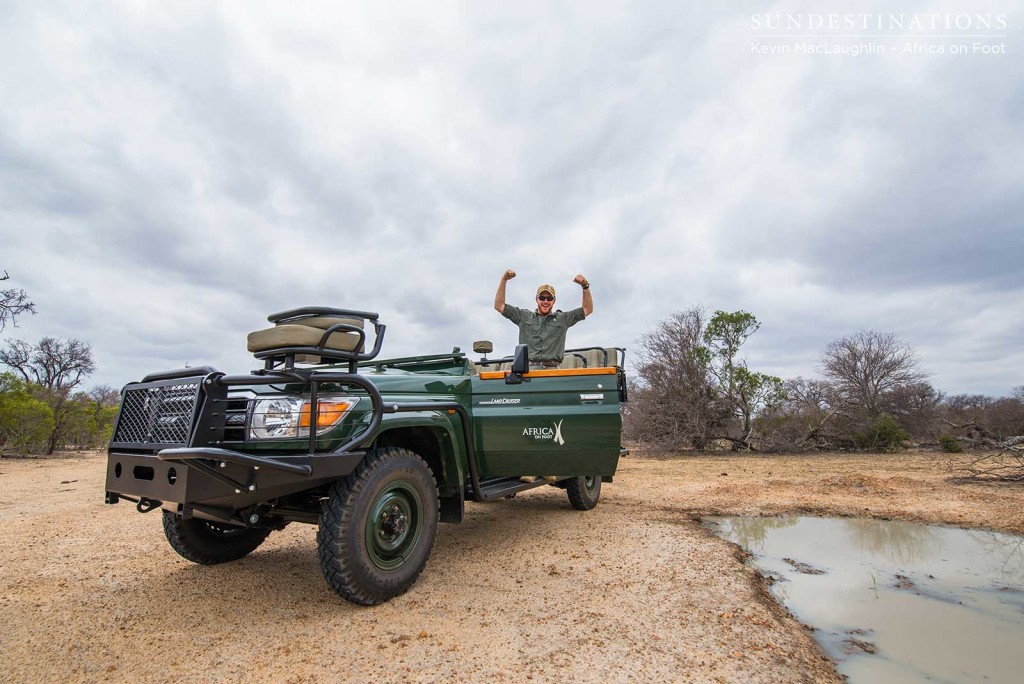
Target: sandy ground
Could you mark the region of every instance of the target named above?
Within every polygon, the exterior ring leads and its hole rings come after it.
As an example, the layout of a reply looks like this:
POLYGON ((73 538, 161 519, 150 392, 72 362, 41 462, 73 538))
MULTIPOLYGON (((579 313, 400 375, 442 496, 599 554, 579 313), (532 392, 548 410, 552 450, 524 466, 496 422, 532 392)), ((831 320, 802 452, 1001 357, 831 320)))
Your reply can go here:
POLYGON ((767 597, 763 579, 742 563, 740 550, 708 533, 699 523, 699 515, 795 513, 895 518, 1024 533, 1024 486, 958 484, 947 481, 937 454, 889 455, 627 457, 594 511, 574 512, 562 491, 545 487, 494 505, 470 504, 463 525, 443 525, 425 572, 409 593, 377 608, 357 608, 332 595, 319 574, 313 526, 292 524, 242 561, 204 568, 181 559, 165 543, 157 512, 141 516, 130 504, 103 506, 104 455, 82 454, 62 460, 0 460, 0 680, 24 682, 129 681, 483 681, 680 681, 775 682, 840 681, 808 630, 767 597))

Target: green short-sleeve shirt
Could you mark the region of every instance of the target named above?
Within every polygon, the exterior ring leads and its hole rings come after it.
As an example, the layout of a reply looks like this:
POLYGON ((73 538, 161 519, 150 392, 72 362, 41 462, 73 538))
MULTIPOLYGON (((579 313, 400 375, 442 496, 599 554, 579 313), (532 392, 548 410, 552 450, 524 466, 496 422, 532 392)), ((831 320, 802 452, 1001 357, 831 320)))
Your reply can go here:
POLYGON ((519 344, 527 344, 531 361, 561 361, 564 355, 567 329, 586 318, 582 307, 567 311, 557 310, 545 316, 540 315, 537 311, 517 307, 505 304, 502 315, 519 326, 519 344))

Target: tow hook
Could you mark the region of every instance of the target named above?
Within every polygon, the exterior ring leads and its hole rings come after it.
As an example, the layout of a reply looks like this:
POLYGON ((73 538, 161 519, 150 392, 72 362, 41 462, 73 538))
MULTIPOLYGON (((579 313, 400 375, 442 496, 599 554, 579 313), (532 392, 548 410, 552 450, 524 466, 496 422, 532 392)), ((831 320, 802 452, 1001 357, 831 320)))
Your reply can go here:
POLYGON ((137 511, 141 513, 146 513, 158 508, 161 504, 161 502, 148 499, 143 497, 137 502, 136 507, 137 511))

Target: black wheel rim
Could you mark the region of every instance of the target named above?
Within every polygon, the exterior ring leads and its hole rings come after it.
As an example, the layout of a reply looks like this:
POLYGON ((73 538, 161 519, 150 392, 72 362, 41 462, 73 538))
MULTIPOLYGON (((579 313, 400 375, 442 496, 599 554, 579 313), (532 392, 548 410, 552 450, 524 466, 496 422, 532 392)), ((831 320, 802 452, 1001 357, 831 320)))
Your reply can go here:
POLYGON ((246 529, 237 526, 221 525, 207 521, 204 523, 207 530, 217 537, 232 537, 237 536, 243 533, 246 529))
POLYGON ((416 488, 411 482, 400 480, 388 484, 373 501, 365 525, 365 538, 368 555, 375 566, 386 571, 394 570, 402 566, 417 547, 422 536, 424 524, 422 499, 416 488))

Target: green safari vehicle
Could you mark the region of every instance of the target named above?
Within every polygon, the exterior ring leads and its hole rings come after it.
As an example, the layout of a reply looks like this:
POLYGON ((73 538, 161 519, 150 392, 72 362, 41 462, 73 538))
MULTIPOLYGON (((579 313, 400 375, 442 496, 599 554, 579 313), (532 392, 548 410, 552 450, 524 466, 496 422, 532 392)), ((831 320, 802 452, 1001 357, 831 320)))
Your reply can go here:
POLYGON ((269 316, 272 327, 249 334, 248 348, 264 365, 248 375, 228 375, 206 366, 154 373, 124 387, 108 455, 105 502, 131 501, 141 513, 161 508, 165 534, 172 548, 189 561, 209 565, 240 559, 257 548, 273 532, 293 522, 318 524, 317 542, 322 574, 334 592, 354 603, 374 606, 406 591, 423 571, 440 522, 461 523, 466 500, 490 503, 539 486, 563 487, 573 508, 586 511, 598 504, 602 483, 611 482, 622 454, 620 405, 627 400, 622 347, 569 350, 560 368, 530 369, 527 346, 519 345, 511 357, 489 359, 490 342, 474 343, 474 352, 484 356, 474 362, 456 348, 449 354, 378 360, 386 327, 373 312, 308 307, 269 316))

